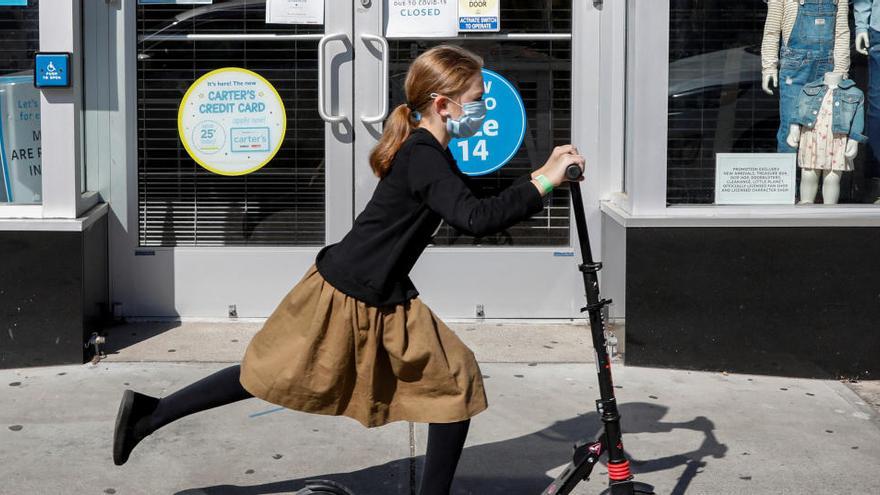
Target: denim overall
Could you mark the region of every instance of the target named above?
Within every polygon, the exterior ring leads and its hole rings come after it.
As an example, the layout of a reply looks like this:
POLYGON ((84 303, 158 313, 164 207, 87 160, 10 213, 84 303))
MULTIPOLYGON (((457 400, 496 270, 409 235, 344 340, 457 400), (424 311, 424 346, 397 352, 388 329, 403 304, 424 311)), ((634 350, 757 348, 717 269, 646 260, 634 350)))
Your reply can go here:
POLYGON ((804 85, 823 77, 825 73, 833 71, 834 65, 833 54, 838 0, 795 0, 800 4, 795 24, 788 43, 781 47, 779 56, 780 126, 777 137, 778 143, 778 152, 793 153, 798 151, 786 143, 792 118, 797 109, 797 99, 804 85))
POLYGON ((875 158, 872 173, 872 177, 880 177, 880 33, 873 28, 869 28, 869 80, 866 97, 866 123, 865 130, 875 158))

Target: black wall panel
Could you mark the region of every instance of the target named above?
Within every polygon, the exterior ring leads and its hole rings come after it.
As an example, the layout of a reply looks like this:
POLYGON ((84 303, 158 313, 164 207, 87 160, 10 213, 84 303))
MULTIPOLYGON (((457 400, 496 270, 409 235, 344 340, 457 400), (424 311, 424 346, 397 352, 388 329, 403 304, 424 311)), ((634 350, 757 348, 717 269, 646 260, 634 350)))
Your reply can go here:
POLYGON ((627 230, 627 268, 626 363, 636 365, 827 378, 847 377, 878 378, 880 369, 880 228, 633 228, 627 230))
POLYGON ((108 300, 107 255, 107 217, 96 220, 85 232, 0 231, 0 369, 7 368, 83 363, 91 354, 82 346, 92 332, 99 330, 108 300))

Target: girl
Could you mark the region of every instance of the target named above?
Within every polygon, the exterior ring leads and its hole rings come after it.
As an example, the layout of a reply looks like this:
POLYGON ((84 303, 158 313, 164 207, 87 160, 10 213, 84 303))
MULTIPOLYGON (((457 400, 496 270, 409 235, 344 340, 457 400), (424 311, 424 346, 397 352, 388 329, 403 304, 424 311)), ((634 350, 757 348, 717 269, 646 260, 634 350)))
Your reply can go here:
POLYGON ((542 168, 519 179, 495 197, 476 198, 447 147, 453 137, 468 137, 479 131, 485 116, 481 58, 461 47, 442 45, 426 51, 411 64, 405 83, 406 103, 396 107, 386 124, 382 138, 370 155, 370 166, 380 179, 373 196, 342 241, 323 247, 301 280, 288 293, 249 344, 241 364, 228 367, 161 399, 126 389, 120 405, 114 433, 114 464, 123 465, 138 442, 164 425, 190 414, 255 396, 298 411, 351 417, 369 428, 396 421, 429 422, 428 446, 419 495, 448 495, 472 417, 488 407, 480 370, 471 350, 422 302, 408 274, 442 220, 469 235, 484 236, 504 229, 543 210, 543 196, 563 182, 565 167, 574 162, 584 168, 584 159, 572 145, 557 147, 542 168))

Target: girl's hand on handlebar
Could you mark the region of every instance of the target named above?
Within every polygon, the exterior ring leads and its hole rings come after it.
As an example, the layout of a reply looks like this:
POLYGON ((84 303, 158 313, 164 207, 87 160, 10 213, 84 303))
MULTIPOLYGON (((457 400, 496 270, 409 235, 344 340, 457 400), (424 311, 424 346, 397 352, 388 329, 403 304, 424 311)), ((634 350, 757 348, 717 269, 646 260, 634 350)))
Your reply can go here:
MULTIPOLYGON (((550 180, 554 187, 558 187, 563 183, 568 181, 565 174, 566 168, 571 164, 576 163, 581 167, 582 173, 585 169, 585 158, 579 154, 577 149, 573 144, 566 145, 555 147, 547 161, 541 168, 537 170, 535 175, 543 174, 550 180)), ((578 180, 579 181, 584 181, 584 174, 578 180)))

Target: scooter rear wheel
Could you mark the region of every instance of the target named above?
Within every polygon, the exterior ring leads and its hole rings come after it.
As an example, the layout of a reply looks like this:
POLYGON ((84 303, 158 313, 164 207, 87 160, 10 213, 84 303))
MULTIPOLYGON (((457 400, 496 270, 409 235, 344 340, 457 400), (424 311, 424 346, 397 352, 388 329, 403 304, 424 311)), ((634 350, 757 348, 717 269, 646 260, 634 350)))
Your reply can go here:
POLYGON ((306 480, 306 487, 298 491, 295 495, 354 495, 354 493, 343 485, 339 483, 329 480, 306 480))
MULTIPOLYGON (((645 483, 637 482, 632 482, 634 495, 656 495, 654 491, 654 487, 645 483)), ((611 489, 610 487, 602 491, 600 495, 611 495, 611 489)))

